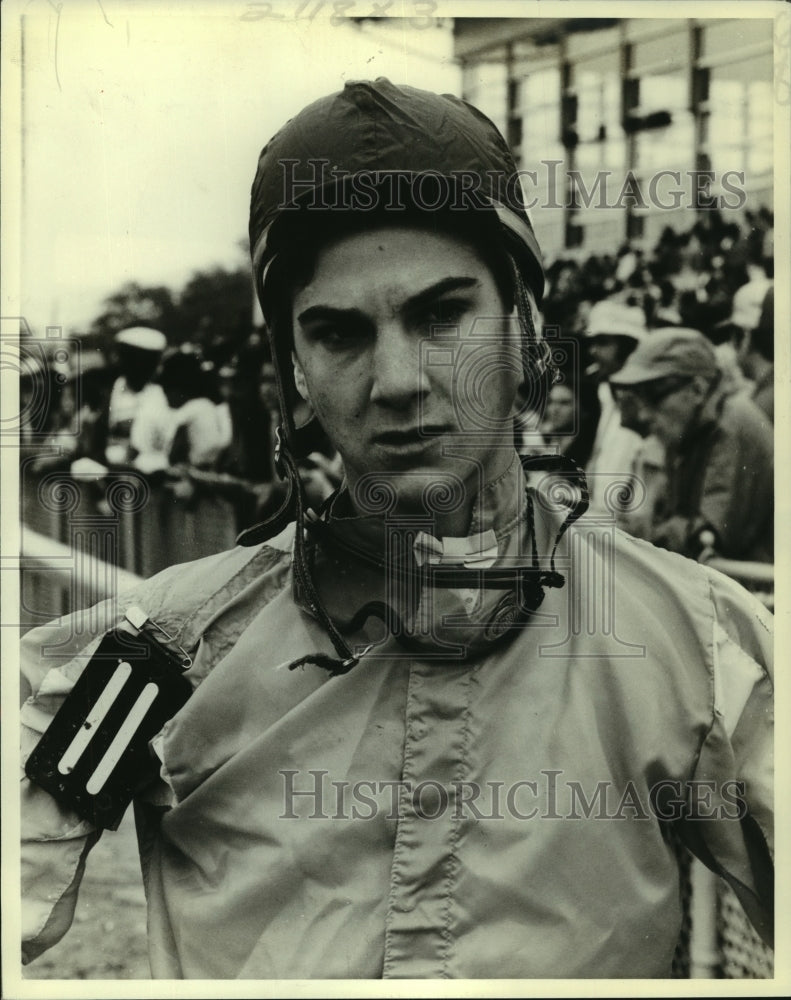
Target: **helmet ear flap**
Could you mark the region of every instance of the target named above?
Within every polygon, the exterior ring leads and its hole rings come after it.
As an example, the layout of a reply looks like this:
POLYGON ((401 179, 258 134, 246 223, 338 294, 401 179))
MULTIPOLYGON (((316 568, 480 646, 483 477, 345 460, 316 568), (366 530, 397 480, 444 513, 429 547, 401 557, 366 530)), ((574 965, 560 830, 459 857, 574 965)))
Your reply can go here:
POLYGON ((551 347, 538 331, 534 317, 532 300, 517 263, 511 255, 516 307, 522 335, 522 357, 525 403, 525 408, 539 410, 543 407, 553 384, 558 378, 558 370, 552 358, 551 347))

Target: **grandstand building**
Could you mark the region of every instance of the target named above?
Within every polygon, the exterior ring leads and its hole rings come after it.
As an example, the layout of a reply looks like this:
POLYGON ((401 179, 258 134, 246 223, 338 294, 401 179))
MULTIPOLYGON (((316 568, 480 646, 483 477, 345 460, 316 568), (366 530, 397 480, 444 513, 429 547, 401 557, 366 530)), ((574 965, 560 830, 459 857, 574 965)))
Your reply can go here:
POLYGON ((463 96, 487 113, 503 131, 517 157, 526 204, 547 257, 614 248, 627 239, 650 247, 664 228, 688 229, 698 211, 714 208, 740 213, 772 207, 773 165, 773 19, 582 19, 456 18, 454 25, 454 53, 461 65, 463 96))

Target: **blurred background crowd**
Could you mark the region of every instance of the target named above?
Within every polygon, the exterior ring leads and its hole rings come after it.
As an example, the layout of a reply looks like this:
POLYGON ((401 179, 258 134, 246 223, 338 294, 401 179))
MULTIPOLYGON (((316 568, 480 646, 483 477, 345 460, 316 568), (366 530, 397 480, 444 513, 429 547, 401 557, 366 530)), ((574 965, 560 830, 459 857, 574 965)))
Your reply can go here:
POLYGON ((550 267, 544 317, 547 336, 557 335, 560 380, 553 386, 535 438, 526 418, 521 435, 521 451, 535 455, 548 447, 571 458, 587 471, 593 510, 613 516, 624 530, 694 558, 710 547, 726 558, 773 562, 774 272, 772 217, 768 210, 725 221, 718 212, 704 212, 688 231, 664 230, 649 253, 624 245, 611 255, 593 255, 580 262, 559 258, 550 267))
MULTIPOLYGON (((594 509, 632 533, 693 557, 708 546, 727 558, 772 562, 773 391, 772 214, 763 211, 725 220, 717 211, 703 212, 689 231, 666 229, 649 252, 624 244, 611 252, 555 259, 548 268, 542 320, 559 369, 545 405, 525 407, 515 424, 515 443, 521 455, 563 454, 587 471, 594 509)), ((47 405, 24 426, 34 474, 56 470, 96 485, 92 499, 100 513, 106 506, 100 487, 108 473, 131 469, 163 488, 172 502, 188 505, 208 492, 232 498, 234 531, 276 508, 281 489, 273 462, 275 429, 279 421, 276 386, 264 330, 254 325, 250 282, 242 271, 197 275, 179 298, 164 290, 128 286, 106 301, 107 308, 71 353, 54 350, 22 378, 23 407, 46 384, 47 405)), ((302 463, 309 500, 317 506, 341 481, 342 466, 329 447, 302 463)))

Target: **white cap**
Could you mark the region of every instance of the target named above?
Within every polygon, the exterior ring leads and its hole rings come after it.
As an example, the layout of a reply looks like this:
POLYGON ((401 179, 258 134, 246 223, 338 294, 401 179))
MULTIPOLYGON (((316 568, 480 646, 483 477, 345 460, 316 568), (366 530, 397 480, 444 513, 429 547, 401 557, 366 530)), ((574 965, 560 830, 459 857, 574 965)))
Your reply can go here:
POLYGON ((758 326, 764 301, 768 291, 774 283, 769 279, 759 278, 742 285, 736 292, 733 299, 732 313, 729 322, 746 330, 752 331, 758 326))
POLYGON ((605 300, 596 303, 591 307, 586 328, 586 336, 591 337, 602 335, 628 337, 638 342, 644 339, 647 334, 644 311, 638 306, 630 306, 616 300, 605 300))
POLYGON ((115 337, 116 342, 144 350, 159 352, 164 351, 167 342, 164 334, 157 330, 146 327, 131 327, 118 332, 115 337))

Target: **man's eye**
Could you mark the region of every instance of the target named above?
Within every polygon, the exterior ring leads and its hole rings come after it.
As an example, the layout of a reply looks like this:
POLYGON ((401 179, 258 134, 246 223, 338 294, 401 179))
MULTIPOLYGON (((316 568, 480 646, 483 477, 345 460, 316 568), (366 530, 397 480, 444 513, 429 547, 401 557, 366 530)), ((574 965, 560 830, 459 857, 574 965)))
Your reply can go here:
POLYGON ((459 323, 467 312, 468 307, 467 303, 459 300, 441 300, 428 308, 426 315, 426 321, 432 325, 449 325, 459 323))
POLYGON ((339 349, 352 346, 360 340, 360 331, 350 327, 335 325, 324 325, 312 328, 306 332, 310 340, 321 344, 328 349, 339 349))

